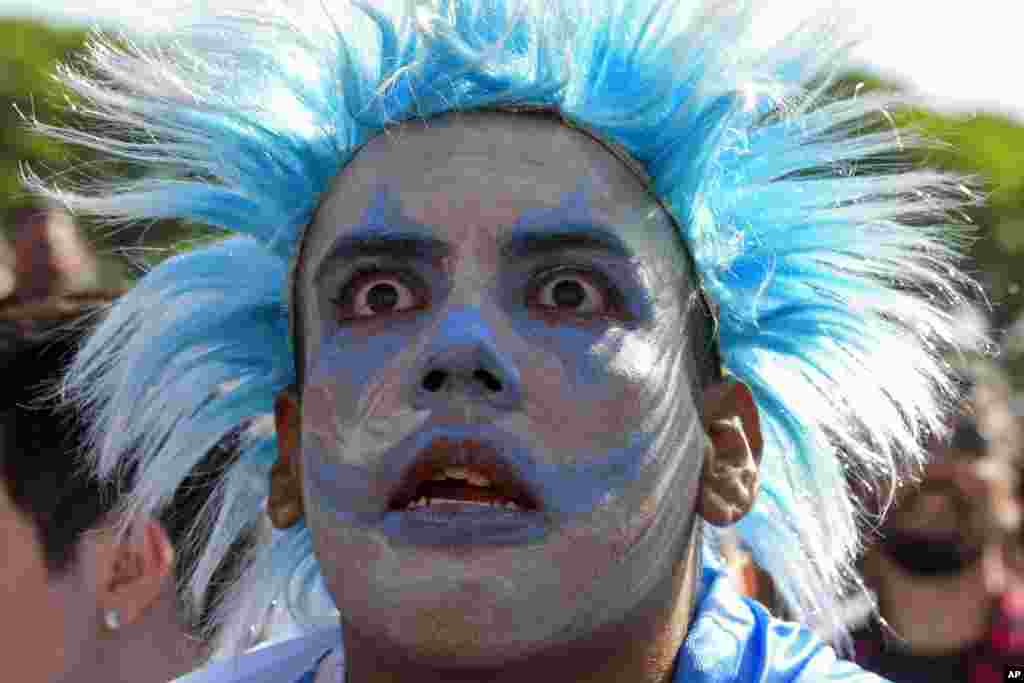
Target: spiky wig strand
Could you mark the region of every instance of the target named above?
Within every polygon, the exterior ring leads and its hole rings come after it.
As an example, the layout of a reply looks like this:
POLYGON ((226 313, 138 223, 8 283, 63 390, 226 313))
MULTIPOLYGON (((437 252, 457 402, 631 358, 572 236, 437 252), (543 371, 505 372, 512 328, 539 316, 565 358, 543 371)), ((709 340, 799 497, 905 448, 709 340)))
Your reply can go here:
MULTIPOLYGON (((296 380, 288 327, 288 264, 329 183, 364 143, 392 123, 451 111, 522 105, 546 107, 626 150, 651 177, 651 189, 674 216, 695 260, 701 283, 716 310, 721 357, 727 371, 749 385, 761 411, 766 440, 760 498, 738 531, 799 616, 833 627, 835 600, 858 578, 853 566, 862 507, 849 491, 850 479, 898 481, 924 460, 923 435, 941 431, 941 415, 954 391, 939 353, 953 342, 952 310, 972 283, 955 268, 962 231, 949 214, 974 199, 950 176, 892 165, 912 137, 886 124, 894 101, 870 97, 830 100, 824 84, 844 64, 844 43, 834 21, 813 22, 770 49, 749 47, 751 9, 746 3, 648 0, 445 0, 360 4, 330 0, 304 14, 272 1, 259 12, 224 14, 182 29, 158 46, 131 44, 121 49, 101 37, 91 44, 85 70, 64 69, 62 80, 86 102, 79 110, 99 122, 101 134, 35 124, 43 133, 155 169, 151 179, 60 188, 29 175, 28 184, 71 209, 125 222, 179 217, 246 235, 169 260, 145 276, 84 347, 67 380, 67 392, 92 416, 95 465, 101 476, 137 463, 139 476, 129 499, 133 511, 148 512, 168 501, 197 458, 244 418, 269 413, 275 392, 296 380)), ((318 575, 307 528, 299 525, 256 552, 233 598, 220 607, 224 633, 243 644, 245 622, 289 585, 300 594, 318 575)), ((274 450, 273 434, 253 434, 205 521, 218 527, 191 581, 194 595, 201 595, 229 540, 261 517, 274 450)))

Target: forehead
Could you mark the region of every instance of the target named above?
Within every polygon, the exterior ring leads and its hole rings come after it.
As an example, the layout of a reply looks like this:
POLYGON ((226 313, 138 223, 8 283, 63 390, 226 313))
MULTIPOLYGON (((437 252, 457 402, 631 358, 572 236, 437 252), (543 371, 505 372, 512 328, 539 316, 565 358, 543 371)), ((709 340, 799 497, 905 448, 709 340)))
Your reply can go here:
POLYGON ((453 197, 469 195, 469 186, 464 193, 457 190, 468 181, 475 190, 485 189, 488 196, 514 198, 528 191, 528 198, 540 205, 557 204, 565 192, 583 188, 596 208, 610 208, 620 202, 647 204, 650 200, 645 189, 633 172, 592 137, 548 117, 496 112, 479 112, 453 115, 430 120, 409 122, 372 139, 340 175, 324 206, 330 209, 335 196, 354 191, 372 189, 383 182, 401 186, 404 202, 413 203, 423 195, 436 197, 443 188, 453 197))
POLYGON ((303 271, 309 272, 336 237, 359 230, 398 228, 389 224, 398 219, 433 229, 439 238, 456 244, 483 236, 500 237, 502 233, 523 222, 570 222, 577 219, 609 226, 635 246, 657 242, 657 251, 664 252, 666 240, 681 254, 679 239, 667 214, 651 196, 636 174, 599 142, 552 119, 510 113, 490 112, 452 115, 426 121, 409 122, 381 134, 365 145, 338 177, 324 199, 304 245, 303 271))

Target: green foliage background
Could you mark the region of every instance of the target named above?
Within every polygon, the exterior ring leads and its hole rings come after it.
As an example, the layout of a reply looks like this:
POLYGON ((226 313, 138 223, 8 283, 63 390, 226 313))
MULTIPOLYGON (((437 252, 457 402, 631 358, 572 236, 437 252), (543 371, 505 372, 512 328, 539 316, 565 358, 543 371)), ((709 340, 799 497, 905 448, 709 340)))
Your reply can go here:
MULTIPOLYGON (((67 186, 102 162, 104 174, 115 170, 121 176, 138 170, 99 159, 87 150, 75 149, 29 132, 26 119, 36 119, 48 124, 66 124, 74 121, 73 102, 53 77, 58 63, 75 61, 87 38, 86 31, 56 27, 30 20, 11 18, 0 20, 0 216, 4 217, 0 230, 9 238, 18 229, 12 217, 15 209, 40 205, 39 199, 25 192, 20 180, 20 169, 25 165, 44 178, 67 186)), ((103 285, 115 287, 137 276, 141 267, 153 264, 196 240, 209 239, 213 233, 203 227, 168 221, 117 229, 101 228, 79 220, 100 257, 103 285), (146 249, 139 247, 144 236, 146 249)))
MULTIPOLYGON (((986 287, 993 306, 993 322, 999 329, 1008 327, 1024 310, 1024 124, 996 114, 950 115, 922 108, 897 114, 897 122, 915 128, 929 138, 949 144, 915 154, 912 160, 974 176, 988 198, 986 206, 970 211, 970 218, 978 225, 977 240, 971 251, 974 263, 970 264, 986 287)), ((28 133, 22 115, 53 123, 66 123, 70 115, 67 98, 51 76, 58 61, 72 60, 87 36, 82 31, 56 28, 29 20, 0 20, 0 215, 9 215, 10 209, 35 203, 19 186, 19 164, 26 163, 44 177, 72 180, 68 169, 86 170, 98 161, 90 155, 28 133)), ((203 227, 169 222, 123 229, 113 234, 108 230, 87 230, 103 259, 105 272, 110 280, 132 278, 139 269, 125 266, 124 249, 144 264, 160 260, 182 243, 210 238, 211 232, 203 227), (165 248, 140 252, 137 247, 144 234, 147 246, 165 248)), ((902 86, 869 73, 849 73, 834 86, 835 91, 899 90, 902 86)), ((9 220, 3 230, 13 230, 9 220)), ((1019 374, 1024 380, 1024 361, 1019 374)), ((1024 334, 1020 346, 1024 349, 1024 334)))
POLYGON ((69 155, 61 146, 26 133, 21 116, 35 115, 44 120, 54 120, 60 97, 50 75, 56 62, 67 58, 82 45, 84 34, 77 31, 57 31, 28 21, 10 20, 0 22, 0 200, 5 208, 30 203, 20 186, 17 173, 19 160, 30 161, 41 170, 46 167, 58 168, 67 163, 69 155))
MULTIPOLYGON (((971 251, 977 275, 984 283, 991 299, 993 323, 998 329, 1007 326, 1024 312, 1024 122, 994 113, 946 114, 922 108, 895 113, 895 122, 916 131, 925 139, 937 143, 929 149, 913 153, 913 160, 921 164, 948 170, 965 175, 971 187, 979 190, 985 198, 984 205, 967 213, 978 228, 977 239, 971 251)), ((901 90, 901 84, 886 81, 872 74, 849 73, 834 87, 838 90, 901 90)))

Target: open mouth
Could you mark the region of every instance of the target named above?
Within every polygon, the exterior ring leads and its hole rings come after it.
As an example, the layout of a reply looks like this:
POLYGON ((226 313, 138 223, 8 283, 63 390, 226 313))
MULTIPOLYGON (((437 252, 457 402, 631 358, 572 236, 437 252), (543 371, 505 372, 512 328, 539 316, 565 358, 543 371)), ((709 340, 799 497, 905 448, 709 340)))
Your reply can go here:
POLYGON ((395 511, 408 511, 479 508, 512 511, 535 511, 539 508, 536 500, 513 467, 501 458, 496 449, 481 441, 470 439, 458 439, 436 438, 423 450, 409 467, 389 501, 389 509, 395 511))

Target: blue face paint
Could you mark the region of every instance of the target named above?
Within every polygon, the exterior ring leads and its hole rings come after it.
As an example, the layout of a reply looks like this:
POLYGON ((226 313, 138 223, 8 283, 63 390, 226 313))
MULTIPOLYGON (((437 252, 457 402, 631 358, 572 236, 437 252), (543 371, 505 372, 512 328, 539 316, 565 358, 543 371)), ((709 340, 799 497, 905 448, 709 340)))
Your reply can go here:
POLYGON ((415 651, 465 647, 496 660, 517 656, 624 617, 684 556, 695 505, 703 439, 691 393, 693 370, 686 339, 691 287, 672 223, 621 162, 588 137, 545 120, 490 114, 459 118, 456 124, 407 125, 400 136, 373 139, 340 175, 309 232, 299 286, 305 305, 301 325, 309 358, 303 385, 303 455, 307 514, 321 566, 341 611, 352 624, 415 651), (537 505, 527 510, 475 509, 453 514, 393 507, 430 446, 454 443, 455 457, 483 458, 516 481, 537 505), (437 635, 437 623, 461 623, 470 640, 437 635))

